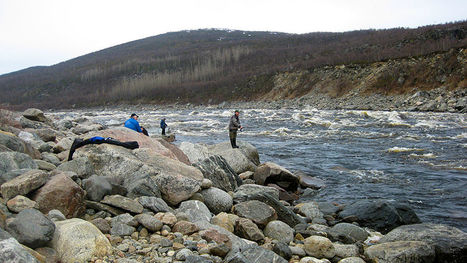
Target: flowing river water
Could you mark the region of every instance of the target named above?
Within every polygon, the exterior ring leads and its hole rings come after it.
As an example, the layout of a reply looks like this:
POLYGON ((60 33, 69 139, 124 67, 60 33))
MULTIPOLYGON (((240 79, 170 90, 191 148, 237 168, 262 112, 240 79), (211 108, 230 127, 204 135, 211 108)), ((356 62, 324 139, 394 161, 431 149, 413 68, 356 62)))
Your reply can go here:
MULTIPOLYGON (((299 170, 309 175, 317 177, 325 181, 326 185, 313 199, 319 201, 331 201, 344 204, 361 199, 376 199, 380 198, 404 202, 409 202, 423 222, 444 223, 467 231, 467 115, 454 113, 395 112, 343 110, 317 110, 313 108, 298 109, 241 109, 240 121, 245 128, 238 135, 238 140, 250 142, 259 150, 261 162, 272 161, 292 171, 299 170)), ((169 131, 176 134, 176 145, 183 141, 211 144, 228 141, 227 125, 233 109, 206 108, 188 109, 147 109, 136 112, 140 117, 140 123, 147 128, 150 134, 159 133, 159 123, 161 118, 166 117, 169 131)), ((91 120, 110 126, 120 126, 129 116, 131 110, 108 110, 81 110, 70 112, 54 112, 55 118, 77 118, 83 116, 91 120)))

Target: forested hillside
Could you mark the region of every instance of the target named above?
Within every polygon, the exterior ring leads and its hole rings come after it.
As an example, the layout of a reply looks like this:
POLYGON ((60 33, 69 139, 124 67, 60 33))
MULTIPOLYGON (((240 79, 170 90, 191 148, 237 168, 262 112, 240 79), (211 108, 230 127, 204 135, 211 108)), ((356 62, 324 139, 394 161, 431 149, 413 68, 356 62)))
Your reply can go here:
MULTIPOLYGON (((86 55, 48 67, 35 67, 0 76, 0 106, 15 109, 29 107, 50 108, 66 108, 74 106, 86 106, 125 103, 173 103, 177 102, 206 103, 259 99, 264 94, 269 94, 272 88, 267 82, 272 76, 286 72, 297 72, 344 64, 367 65, 375 62, 432 55, 467 46, 467 21, 422 27, 415 29, 364 30, 340 33, 325 33, 291 34, 271 32, 251 32, 211 29, 168 33, 127 43, 86 55)), ((382 80, 381 85, 394 84, 393 76, 388 71, 386 80, 382 80)), ((338 95, 350 88, 346 85, 345 89, 336 93, 338 95)), ((314 89, 311 82, 306 88, 314 89)), ((419 66, 420 71, 429 70, 419 66)), ((417 86, 417 81, 413 79, 413 85, 417 86)))

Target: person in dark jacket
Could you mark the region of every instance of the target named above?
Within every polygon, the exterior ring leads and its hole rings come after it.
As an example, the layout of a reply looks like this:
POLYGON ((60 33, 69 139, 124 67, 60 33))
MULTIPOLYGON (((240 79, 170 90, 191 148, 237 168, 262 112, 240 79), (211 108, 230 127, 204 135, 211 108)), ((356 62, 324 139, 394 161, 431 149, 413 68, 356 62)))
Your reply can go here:
POLYGON ((138 121, 139 116, 134 113, 132 115, 131 113, 130 119, 126 120, 124 125, 125 127, 144 134, 144 135, 148 136, 148 132, 142 127, 140 125, 138 121))
POLYGON ((165 130, 168 125, 167 125, 165 121, 166 119, 167 118, 163 118, 160 123, 160 126, 162 130, 162 135, 166 135, 165 130))
POLYGON ((232 148, 240 148, 236 145, 236 141, 237 133, 238 129, 242 129, 243 128, 240 123, 239 118, 239 114, 240 114, 238 110, 236 110, 234 115, 230 118, 229 129, 229 136, 232 148))

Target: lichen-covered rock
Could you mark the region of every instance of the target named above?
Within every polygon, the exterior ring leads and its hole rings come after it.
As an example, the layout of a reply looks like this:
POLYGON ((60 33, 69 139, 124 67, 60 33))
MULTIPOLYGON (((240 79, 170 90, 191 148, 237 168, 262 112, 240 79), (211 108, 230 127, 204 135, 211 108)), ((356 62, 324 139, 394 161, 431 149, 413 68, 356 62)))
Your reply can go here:
POLYGON ((32 191, 37 189, 43 185, 47 182, 48 176, 44 171, 38 170, 31 170, 1 185, 1 190, 3 198, 7 200, 11 199, 17 195, 21 195, 25 196, 32 191))
POLYGON ((277 215, 274 209, 268 205, 262 202, 254 200, 243 202, 238 204, 233 207, 233 210, 235 214, 241 217, 250 219, 257 224, 264 227, 270 222, 277 219, 277 215))
POLYGON ((434 247, 424 242, 418 241, 397 241, 395 242, 390 242, 381 244, 377 244, 369 247, 365 249, 365 255, 373 261, 381 263, 425 263, 435 262, 435 252, 434 247))
POLYGON ((10 239, 0 240, 0 262, 7 262, 30 263, 39 263, 39 261, 27 251, 27 249, 20 245, 17 240, 13 238, 8 238, 10 239))
POLYGON ((307 254, 310 256, 318 258, 326 258, 330 259, 334 257, 335 255, 335 249, 332 242, 327 238, 326 237, 318 236, 310 236, 304 240, 304 248, 307 254))

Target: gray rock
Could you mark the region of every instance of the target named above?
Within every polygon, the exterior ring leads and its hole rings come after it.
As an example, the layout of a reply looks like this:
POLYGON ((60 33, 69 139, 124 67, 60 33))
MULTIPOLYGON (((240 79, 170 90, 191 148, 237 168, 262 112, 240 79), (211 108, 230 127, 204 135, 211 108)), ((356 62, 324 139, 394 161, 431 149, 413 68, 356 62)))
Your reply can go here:
POLYGON ((82 185, 83 189, 86 191, 86 198, 89 200, 96 201, 100 201, 104 198, 103 197, 112 193, 112 186, 106 177, 102 176, 92 175, 92 176, 82 181, 82 185))
POLYGON ((31 120, 35 121, 44 122, 48 121, 44 114, 41 110, 34 108, 29 108, 23 112, 23 116, 28 119, 31 120))
POLYGON ((57 228, 50 246, 56 250, 62 262, 89 262, 93 257, 102 258, 111 253, 112 247, 107 238, 91 223, 81 219, 75 218, 57 222, 56 223, 57 228))
POLYGON ((288 244, 294 239, 294 229, 285 223, 281 221, 276 220, 268 223, 263 231, 265 236, 279 241, 288 244))
POLYGON ((332 242, 327 238, 326 237, 318 236, 310 236, 304 240, 304 248, 307 254, 310 256, 318 258, 327 258, 329 259, 334 257, 335 255, 335 249, 332 242))
MULTIPOLYGON (((240 256, 239 258, 246 258, 244 259, 249 260, 245 262, 259 262, 258 260, 259 258, 261 262, 280 263, 287 263, 288 261, 270 250, 268 250, 255 244, 249 246, 241 252, 241 253, 243 257, 240 256)), ((242 261, 236 261, 235 257, 239 257, 234 254, 233 255, 226 258, 225 262, 233 263, 236 262, 244 262, 242 261)))
POLYGON ((281 242, 276 242, 278 243, 274 243, 272 250, 275 253, 281 257, 288 260, 292 257, 292 252, 288 245, 288 244, 281 242))
POLYGON ((97 202, 87 200, 85 201, 86 207, 100 211, 104 211, 109 213, 114 216, 117 216, 121 214, 122 214, 126 213, 122 210, 108 205, 97 202))
POLYGON ((346 245, 346 244, 333 243, 335 250, 336 256, 342 258, 354 257, 358 257, 359 255, 359 251, 358 247, 354 244, 350 244, 346 245))
POLYGON ((0 227, 0 241, 7 239, 12 238, 11 234, 10 234, 4 230, 2 229, 4 228, 0 227))
POLYGON ((292 253, 292 255, 296 255, 300 257, 302 257, 306 256, 306 253, 303 248, 296 246, 289 246, 290 249, 292 253))
POLYGON ((255 171, 258 165, 260 164, 259 159, 259 155, 257 149, 249 143, 238 141, 237 144, 240 148, 238 149, 232 149, 232 148, 229 142, 220 143, 208 147, 209 151, 211 155, 221 155, 238 175, 246 171, 255 171))
POLYGON ((37 169, 38 166, 29 155, 23 153, 15 152, 0 152, 0 182, 4 183, 5 182, 12 178, 4 175, 7 173, 14 170, 23 169, 37 169))
POLYGON ((127 195, 128 197, 133 198, 145 196, 156 197, 160 198, 161 196, 161 192, 158 186, 154 180, 149 176, 147 175, 148 176, 143 176, 140 178, 138 178, 133 181, 128 181, 126 184, 126 188, 128 192, 127 195))
POLYGON ((115 224, 122 224, 129 225, 134 227, 138 226, 138 222, 134 217, 127 213, 113 217, 111 220, 111 224, 112 226, 115 224))
POLYGON ((256 170, 253 177, 257 184, 264 185, 275 184, 288 191, 295 192, 299 184, 299 178, 295 175, 283 167, 274 163, 268 162, 260 165, 256 170))
POLYGON ((211 187, 211 188, 200 191, 204 198, 204 202, 209 209, 212 213, 217 214, 221 212, 228 212, 231 210, 233 203, 233 198, 227 193, 219 188, 211 187))
POLYGON ((249 196, 249 199, 253 200, 257 200, 265 203, 272 207, 276 212, 279 220, 286 223, 287 224, 292 227, 296 225, 301 223, 305 223, 305 220, 297 215, 290 209, 285 206, 277 199, 271 195, 267 193, 263 193, 259 192, 261 193, 256 193, 249 196))
POLYGON ((101 218, 96 218, 92 220, 91 219, 91 223, 99 229, 102 233, 107 234, 105 233, 110 233, 111 227, 110 223, 105 219, 101 218))
POLYGON ((251 196, 257 193, 267 193, 274 198, 274 199, 279 200, 279 190, 272 187, 262 186, 254 184, 244 184, 237 188, 234 194, 233 198, 235 203, 243 202, 246 201, 250 200, 250 196, 251 196))
POLYGON ((340 263, 365 263, 365 262, 362 258, 358 257, 347 257, 349 258, 345 258, 337 262, 340 263))
POLYGON ((28 198, 24 196, 19 195, 11 199, 7 202, 7 205, 9 210, 14 212, 17 213, 21 212, 23 210, 33 208, 37 208, 37 203, 28 198))
POLYGON ((211 213, 208 208, 205 204, 199 201, 195 200, 189 200, 181 203, 179 209, 178 207, 177 211, 186 213, 188 216, 191 222, 204 221, 210 222, 210 221, 212 217, 211 213))
POLYGON ((46 171, 51 171, 57 168, 56 167, 54 164, 41 160, 34 160, 38 166, 38 169, 46 171))
POLYGON ((50 241, 52 240, 55 229, 55 224, 49 219, 39 211, 35 209, 25 209, 18 214, 16 218, 12 220, 7 223, 6 230, 21 243, 31 248, 36 248, 44 246, 50 241))
POLYGON ((210 179, 212 182, 214 187, 216 187, 228 192, 229 191, 234 191, 238 186, 242 184, 241 180, 237 174, 222 156, 214 155, 193 164, 196 167, 202 172, 204 177, 210 179))
POLYGON ((102 203, 114 206, 115 207, 138 214, 143 212, 143 207, 138 201, 125 197, 118 195, 112 195, 110 196, 105 196, 103 200, 100 202, 102 203))
POLYGON ((38 170, 31 170, 26 173, 12 179, 5 183, 1 185, 1 189, 2 195, 4 199, 8 200, 12 198, 17 195, 21 195, 25 196, 32 191, 40 187, 46 183, 48 179, 48 175, 44 171, 38 170))
POLYGON ((187 263, 213 263, 215 262, 210 259, 202 256, 194 255, 191 255, 187 256, 184 262, 187 263))
POLYGON ((188 256, 192 256, 194 255, 192 251, 189 249, 185 248, 180 250, 176 253, 175 258, 176 260, 180 260, 185 261, 188 256))
POLYGON ((355 225, 348 223, 339 223, 334 226, 326 231, 328 235, 328 238, 335 242, 339 241, 345 244, 351 244, 355 243, 359 241, 363 241, 367 239, 369 235, 368 232, 361 228, 355 225))
POLYGON ((64 214, 59 210, 55 209, 53 209, 48 212, 47 217, 51 220, 55 222, 56 221, 61 221, 66 220, 66 218, 64 214))
POLYGON ((274 209, 268 205, 260 201, 256 200, 252 200, 236 204, 233 208, 233 212, 237 215, 241 217, 251 219, 255 223, 263 227, 264 227, 270 222, 277 219, 277 215, 274 209))
POLYGON ((114 236, 129 236, 135 232, 137 230, 133 227, 125 224, 119 223, 115 223, 114 225, 113 223, 110 232, 110 234, 114 236))
POLYGON ((240 218, 236 221, 235 226, 235 234, 243 238, 254 241, 256 242, 264 239, 264 234, 252 220, 245 218, 240 218))
POLYGON ((302 187, 305 188, 320 189, 326 186, 324 180, 311 176, 308 175, 300 171, 294 172, 294 174, 299 177, 299 182, 302 187))
POLYGON ((9 171, 0 175, 0 185, 8 181, 25 173, 33 169, 24 168, 26 169, 17 169, 9 171))
POLYGON ((340 207, 337 206, 330 202, 317 202, 319 210, 325 215, 329 215, 334 216, 339 212, 340 208, 340 207))
POLYGON ((345 207, 339 214, 339 218, 345 218, 354 217, 361 226, 366 226, 381 232, 386 233, 395 228, 401 225, 421 222, 409 206, 395 203, 383 200, 359 200, 345 207))
MULTIPOLYGON (((408 262, 413 263, 421 263, 440 262, 435 260, 435 249, 427 243, 419 241, 397 241, 395 242, 390 242, 381 244, 377 244, 369 247, 365 249, 365 254, 370 260, 381 263, 404 263, 408 262)), ((448 262, 454 262, 452 261, 445 261, 448 262)))
POLYGON ((425 223, 421 224, 406 225, 398 227, 387 234, 379 241, 382 243, 400 241, 420 241, 428 243, 430 245, 434 246, 436 254, 435 262, 467 262, 467 234, 459 229, 445 225, 425 223))
POLYGON ((54 130, 50 128, 43 128, 41 129, 36 129, 35 128, 34 133, 37 134, 40 139, 45 142, 54 141, 55 141, 57 136, 57 132, 54 130))
POLYGON ((49 126, 45 124, 45 123, 37 121, 35 121, 28 119, 23 116, 19 119, 21 126, 24 128, 31 128, 35 129, 46 128, 49 126))
POLYGON ((153 232, 159 231, 162 228, 163 224, 161 221, 152 216, 148 214, 138 214, 140 215, 136 215, 135 218, 139 223, 149 230, 153 232))
POLYGON ((15 152, 18 152, 23 153, 28 155, 32 158, 35 159, 39 159, 41 156, 39 151, 34 148, 31 144, 12 134, 6 133, 0 133, 0 145, 4 146, 9 149, 15 152))
POLYGON ((138 202, 145 208, 149 209, 154 212, 156 213, 161 212, 171 212, 172 210, 162 198, 160 198, 152 196, 143 196, 138 198, 138 202))
POLYGON ((39 263, 39 261, 33 256, 22 246, 18 242, 18 241, 13 238, 8 238, 10 239, 0 240, 0 262, 29 263, 39 263))
POLYGON ((53 164, 58 167, 61 163, 57 156, 54 154, 47 152, 43 152, 42 155, 42 159, 48 162, 53 164))
POLYGON ((312 201, 298 205, 298 209, 299 213, 303 215, 312 220, 316 218, 320 219, 323 218, 323 215, 319 208, 318 204, 314 201, 312 201))

